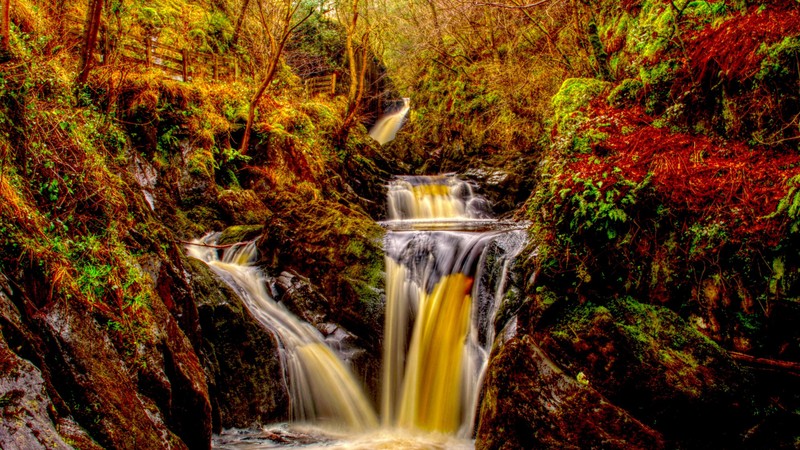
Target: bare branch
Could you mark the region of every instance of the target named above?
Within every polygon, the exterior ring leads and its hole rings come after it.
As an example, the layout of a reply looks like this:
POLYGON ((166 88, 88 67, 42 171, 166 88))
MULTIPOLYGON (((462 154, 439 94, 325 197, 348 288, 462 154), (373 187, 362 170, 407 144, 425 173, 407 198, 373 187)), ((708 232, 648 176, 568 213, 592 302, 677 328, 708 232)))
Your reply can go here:
POLYGON ((182 240, 176 240, 180 243, 186 245, 198 246, 201 247, 219 249, 225 249, 237 246, 250 244, 254 240, 237 242, 232 244, 220 245, 207 244, 203 243, 193 242, 182 240))
POLYGON ((534 8, 549 2, 551 0, 540 0, 531 4, 521 5, 512 5, 497 3, 475 2, 474 1, 473 5, 478 6, 487 6, 491 7, 507 9, 522 10, 534 8))

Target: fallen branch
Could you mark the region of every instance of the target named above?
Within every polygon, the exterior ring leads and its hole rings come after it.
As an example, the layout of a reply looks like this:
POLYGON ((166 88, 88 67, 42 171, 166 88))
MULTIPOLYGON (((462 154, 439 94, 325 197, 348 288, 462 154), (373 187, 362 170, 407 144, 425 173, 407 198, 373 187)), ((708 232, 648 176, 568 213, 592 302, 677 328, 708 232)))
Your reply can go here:
POLYGON ((241 245, 246 245, 254 242, 254 240, 237 242, 232 244, 219 245, 209 244, 179 240, 177 241, 180 243, 186 245, 191 245, 209 248, 220 249, 225 249, 241 245))
POLYGON ((474 5, 479 6, 487 6, 506 9, 528 9, 536 7, 548 2, 550 0, 541 0, 534 3, 529 4, 525 5, 512 5, 497 3, 475 2, 474 5))
POLYGON ((749 364, 766 368, 779 369, 791 372, 795 375, 800 376, 800 363, 780 360, 776 360, 756 357, 742 353, 730 351, 729 353, 733 359, 749 364))

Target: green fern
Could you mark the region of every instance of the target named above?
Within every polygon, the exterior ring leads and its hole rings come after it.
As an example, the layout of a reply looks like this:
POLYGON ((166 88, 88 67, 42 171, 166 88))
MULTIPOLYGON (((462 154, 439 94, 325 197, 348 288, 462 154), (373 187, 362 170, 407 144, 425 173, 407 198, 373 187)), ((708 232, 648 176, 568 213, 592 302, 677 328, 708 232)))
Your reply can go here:
POLYGON ((793 233, 800 231, 800 174, 790 178, 787 182, 789 188, 787 193, 780 201, 775 211, 764 217, 768 220, 784 214, 791 220, 790 231, 793 233))

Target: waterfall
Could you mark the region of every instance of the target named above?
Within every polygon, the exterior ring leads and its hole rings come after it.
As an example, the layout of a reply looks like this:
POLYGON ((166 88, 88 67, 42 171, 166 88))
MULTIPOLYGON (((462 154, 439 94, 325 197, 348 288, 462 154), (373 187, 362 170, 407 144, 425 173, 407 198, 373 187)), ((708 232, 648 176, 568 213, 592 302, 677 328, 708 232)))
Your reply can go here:
POLYGON ((369 131, 369 135, 381 145, 382 145, 394 139, 398 130, 399 130, 410 108, 410 98, 403 98, 403 106, 398 110, 384 115, 380 118, 378 120, 369 131))
POLYGON ((493 318, 504 289, 509 264, 525 243, 525 232, 519 228, 489 219, 485 201, 477 196, 466 182, 449 175, 430 177, 401 177, 390 185, 388 197, 390 221, 383 223, 389 230, 385 239, 386 261, 386 313, 381 412, 383 424, 470 437, 479 400, 480 386, 494 337, 493 318), (481 229, 475 229, 471 226, 474 220, 481 220, 481 229), (501 272, 493 276, 485 276, 492 270, 501 272), (415 223, 414 227, 406 227, 407 222, 415 223))
MULTIPOLYGON (((343 364, 325 344, 318 330, 294 316, 268 295, 263 273, 252 265, 256 251, 253 243, 226 250, 220 259, 217 249, 190 245, 190 255, 205 261, 241 295, 252 315, 277 335, 282 347, 282 359, 291 396, 294 420, 343 423, 351 430, 345 434, 332 434, 330 429, 303 428, 299 436, 284 427, 270 428, 266 436, 279 435, 287 445, 317 438, 325 449, 422 448, 470 449, 482 383, 494 337, 494 317, 506 289, 509 267, 527 240, 523 224, 501 222, 491 217, 491 208, 472 185, 451 174, 427 177, 399 177, 389 185, 387 198, 390 220, 381 223, 385 228, 386 293, 380 424, 358 383, 343 364)), ((235 434, 218 437, 218 449, 250 448, 255 440, 268 438, 250 436, 245 439, 235 434)))
MULTIPOLYGON (((199 245, 188 245, 188 254, 205 262, 227 283, 239 294, 251 314, 267 329, 276 335, 281 347, 281 360, 287 374, 293 420, 303 422, 327 422, 344 425, 349 429, 361 431, 377 427, 378 420, 362 388, 350 371, 325 343, 322 334, 308 323, 302 321, 273 299, 268 292, 264 273, 252 264, 256 256, 255 242, 237 246, 225 250, 221 258, 216 248, 199 245)), ((195 243, 202 244, 215 241, 217 235, 211 235, 195 243)))
POLYGON ((458 179, 454 174, 429 176, 411 176, 399 177, 390 183, 387 195, 389 220, 402 221, 393 225, 398 227, 403 223, 427 222, 426 227, 454 220, 463 225, 470 220, 491 218, 491 209, 488 202, 481 196, 475 195, 473 186, 468 182, 458 179))

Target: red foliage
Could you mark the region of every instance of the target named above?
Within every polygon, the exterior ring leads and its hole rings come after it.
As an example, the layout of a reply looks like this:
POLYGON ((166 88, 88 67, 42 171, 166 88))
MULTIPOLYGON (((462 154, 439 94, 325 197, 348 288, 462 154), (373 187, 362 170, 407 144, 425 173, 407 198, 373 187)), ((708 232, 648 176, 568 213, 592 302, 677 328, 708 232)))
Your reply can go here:
POLYGON ((630 14, 633 14, 637 12, 641 9, 643 1, 641 0, 621 0, 620 5, 623 10, 630 14))
POLYGON ((744 15, 735 15, 717 27, 703 30, 687 43, 692 70, 700 79, 720 72, 721 77, 730 80, 745 79, 754 75, 758 70, 764 55, 758 54, 757 50, 763 44, 772 44, 780 41, 786 37, 800 34, 800 11, 795 1, 788 5, 785 1, 783 6, 769 6, 761 12, 758 7, 751 7, 744 15))
POLYGON ((565 187, 581 189, 572 179, 575 174, 580 178, 604 181, 602 193, 611 188, 620 177, 639 183, 650 173, 651 182, 660 201, 675 214, 705 223, 722 222, 731 232, 731 242, 740 242, 749 238, 762 240, 766 245, 775 245, 783 237, 784 231, 781 221, 763 217, 775 211, 779 202, 787 193, 787 180, 800 172, 800 156, 793 154, 782 154, 768 149, 754 149, 737 142, 718 142, 706 136, 672 132, 666 128, 657 128, 651 125, 652 119, 639 107, 624 109, 609 108, 603 101, 597 101, 591 107, 591 115, 596 118, 592 127, 597 128, 597 123, 610 124, 600 130, 609 134, 609 138, 595 145, 593 155, 579 155, 569 163, 562 180, 565 187), (621 169, 614 176, 614 168, 621 169))

